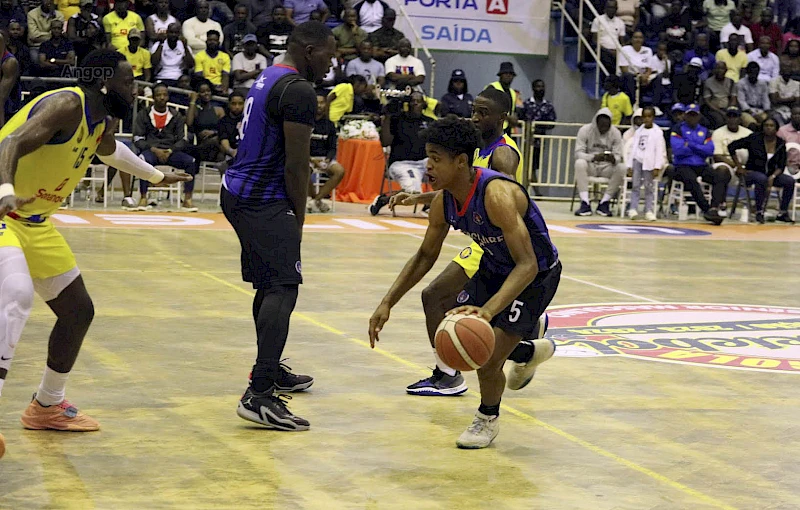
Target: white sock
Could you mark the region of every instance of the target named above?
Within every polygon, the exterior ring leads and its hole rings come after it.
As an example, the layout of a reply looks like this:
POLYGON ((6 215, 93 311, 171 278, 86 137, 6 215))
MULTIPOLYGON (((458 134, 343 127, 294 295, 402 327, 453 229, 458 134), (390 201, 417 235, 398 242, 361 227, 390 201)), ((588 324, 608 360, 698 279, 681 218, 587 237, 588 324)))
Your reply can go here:
POLYGON ((0 379, 0 395, 2 395, 2 390, 5 380, 6 379, 0 379))
POLYGON ((58 373, 46 366, 39 389, 36 396, 36 400, 43 406, 57 405, 64 401, 65 397, 65 387, 70 373, 58 373))
POLYGON ((582 191, 578 193, 582 202, 589 203, 589 192, 587 191, 582 191))
POLYGON ((451 368, 444 363, 440 358, 437 353, 435 347, 433 350, 434 358, 435 356, 436 365, 441 371, 450 376, 456 375, 456 370, 451 368))
POLYGON ((605 193, 602 198, 601 201, 601 203, 606 203, 606 202, 610 201, 611 197, 608 193, 605 193))

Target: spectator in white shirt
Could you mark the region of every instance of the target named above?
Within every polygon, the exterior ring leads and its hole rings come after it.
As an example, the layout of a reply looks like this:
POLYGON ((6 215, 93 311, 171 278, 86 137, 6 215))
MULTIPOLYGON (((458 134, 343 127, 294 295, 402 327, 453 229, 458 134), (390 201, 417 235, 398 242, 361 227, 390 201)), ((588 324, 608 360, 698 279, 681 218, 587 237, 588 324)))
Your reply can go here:
POLYGON ((353 59, 346 65, 345 74, 348 77, 358 74, 364 76, 370 86, 378 85, 382 87, 385 80, 385 66, 373 58, 373 44, 369 41, 362 41, 358 47, 359 53, 359 58, 353 59))
POLYGON ((622 90, 631 98, 636 99, 637 81, 642 85, 647 84, 649 76, 651 72, 650 63, 653 57, 653 51, 648 47, 644 46, 644 36, 641 31, 637 31, 632 34, 631 44, 623 47, 622 52, 617 55, 617 67, 616 72, 622 79, 622 90))
POLYGON ((207 0, 199 0, 196 5, 196 16, 187 20, 183 25, 182 31, 184 36, 193 52, 197 53, 206 49, 206 43, 207 33, 213 29, 220 33, 220 43, 224 42, 222 26, 217 22, 209 18, 210 9, 207 0))
POLYGON ((768 82, 768 83, 779 76, 780 70, 780 64, 778 56, 769 51, 772 43, 769 36, 762 36, 759 40, 759 48, 747 54, 749 62, 755 62, 759 64, 760 70, 758 80, 768 82))
POLYGON ((181 36, 181 27, 179 21, 168 26, 166 40, 156 42, 152 52, 151 61, 156 81, 161 81, 170 86, 176 86, 179 79, 182 75, 193 72, 195 67, 192 53, 181 36))
POLYGON ((358 24, 363 30, 369 34, 381 28, 384 12, 390 8, 387 3, 381 0, 363 0, 353 5, 358 15, 358 24))
POLYGON ((245 95, 261 72, 268 66, 266 58, 257 52, 258 46, 258 40, 256 34, 246 34, 242 40, 243 47, 243 51, 233 56, 232 63, 232 70, 234 86, 234 90, 241 90, 245 95))
POLYGON ((160 41, 164 41, 166 38, 168 27, 172 24, 178 21, 175 17, 170 14, 169 9, 169 0, 157 0, 156 5, 156 12, 144 20, 148 41, 151 43, 149 49, 152 53, 155 49, 156 43, 160 41))
POLYGON ((730 11, 730 22, 721 30, 720 37, 720 42, 723 44, 727 43, 731 34, 738 34, 741 40, 748 51, 753 51, 753 43, 752 33, 750 29, 742 24, 742 14, 737 10, 730 11))
POLYGON ((778 117, 782 125, 788 123, 791 118, 791 112, 792 106, 800 103, 800 82, 796 81, 791 78, 791 68, 785 65, 780 67, 780 75, 772 80, 769 87, 770 100, 773 110, 773 116, 778 117))
POLYGON ((617 10, 617 3, 613 0, 609 0, 606 4, 604 14, 594 19, 591 26, 591 31, 593 35, 594 43, 599 42, 601 50, 601 62, 609 73, 615 72, 616 64, 616 59, 617 43, 621 44, 622 38, 626 33, 626 26, 622 19, 616 16, 617 10))
POLYGON ((416 87, 421 85, 425 79, 426 71, 423 62, 419 59, 411 55, 412 46, 409 40, 405 38, 400 40, 398 47, 398 54, 388 59, 385 64, 386 76, 387 80, 393 84, 396 89, 403 89, 407 86, 416 87))

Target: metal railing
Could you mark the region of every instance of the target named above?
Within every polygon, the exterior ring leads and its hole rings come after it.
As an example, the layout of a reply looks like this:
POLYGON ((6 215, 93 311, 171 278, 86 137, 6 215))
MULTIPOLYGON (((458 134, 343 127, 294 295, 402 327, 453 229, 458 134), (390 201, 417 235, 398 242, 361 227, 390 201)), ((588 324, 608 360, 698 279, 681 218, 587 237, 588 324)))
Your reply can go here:
POLYGON ((420 48, 428 59, 430 64, 429 87, 429 96, 434 98, 434 92, 436 68, 436 62, 426 45, 424 43, 419 33, 405 10, 401 0, 393 0, 396 4, 396 8, 407 21, 409 26, 414 34, 414 53, 417 58, 420 48))

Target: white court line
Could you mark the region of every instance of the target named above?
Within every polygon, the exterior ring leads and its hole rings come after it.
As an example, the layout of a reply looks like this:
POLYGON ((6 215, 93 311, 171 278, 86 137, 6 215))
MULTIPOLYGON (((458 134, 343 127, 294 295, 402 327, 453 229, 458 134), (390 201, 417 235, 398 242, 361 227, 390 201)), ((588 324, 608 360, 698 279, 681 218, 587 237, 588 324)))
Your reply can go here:
POLYGON ((62 223, 67 224, 90 224, 90 222, 82 218, 73 215, 61 214, 52 214, 51 218, 55 219, 62 223))
POLYGON ((377 224, 361 220, 355 219, 342 219, 334 218, 334 221, 342 223, 354 227, 365 230, 388 230, 388 228, 377 224))
POLYGON ((549 230, 555 231, 563 233, 576 234, 586 234, 586 231, 581 230, 569 227, 562 226, 549 224, 547 226, 549 230))
POLYGON ((391 219, 392 220, 382 219, 378 221, 385 223, 390 224, 397 227, 413 229, 422 230, 427 230, 427 226, 403 220, 391 219))
MULTIPOLYGON (((567 276, 562 274, 562 278, 566 279, 611 292, 648 302, 655 303, 660 303, 661 301, 630 293, 611 287, 593 283, 588 281, 573 277, 567 276)), ((442 245, 461 250, 464 246, 453 245, 446 242, 442 245)), ((407 235, 422 240, 424 236, 408 233, 404 233, 407 235)))
POLYGON ((343 229, 344 227, 337 225, 314 224, 304 224, 303 229, 343 229))

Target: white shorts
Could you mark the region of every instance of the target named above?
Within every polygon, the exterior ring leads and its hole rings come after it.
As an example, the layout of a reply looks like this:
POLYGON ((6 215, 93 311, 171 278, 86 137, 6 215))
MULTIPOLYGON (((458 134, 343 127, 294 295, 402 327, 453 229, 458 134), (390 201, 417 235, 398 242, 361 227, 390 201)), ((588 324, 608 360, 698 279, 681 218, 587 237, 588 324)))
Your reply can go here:
POLYGON ((421 193, 423 179, 426 172, 427 158, 421 161, 395 161, 389 168, 389 174, 393 180, 399 183, 403 190, 408 193, 421 193))

